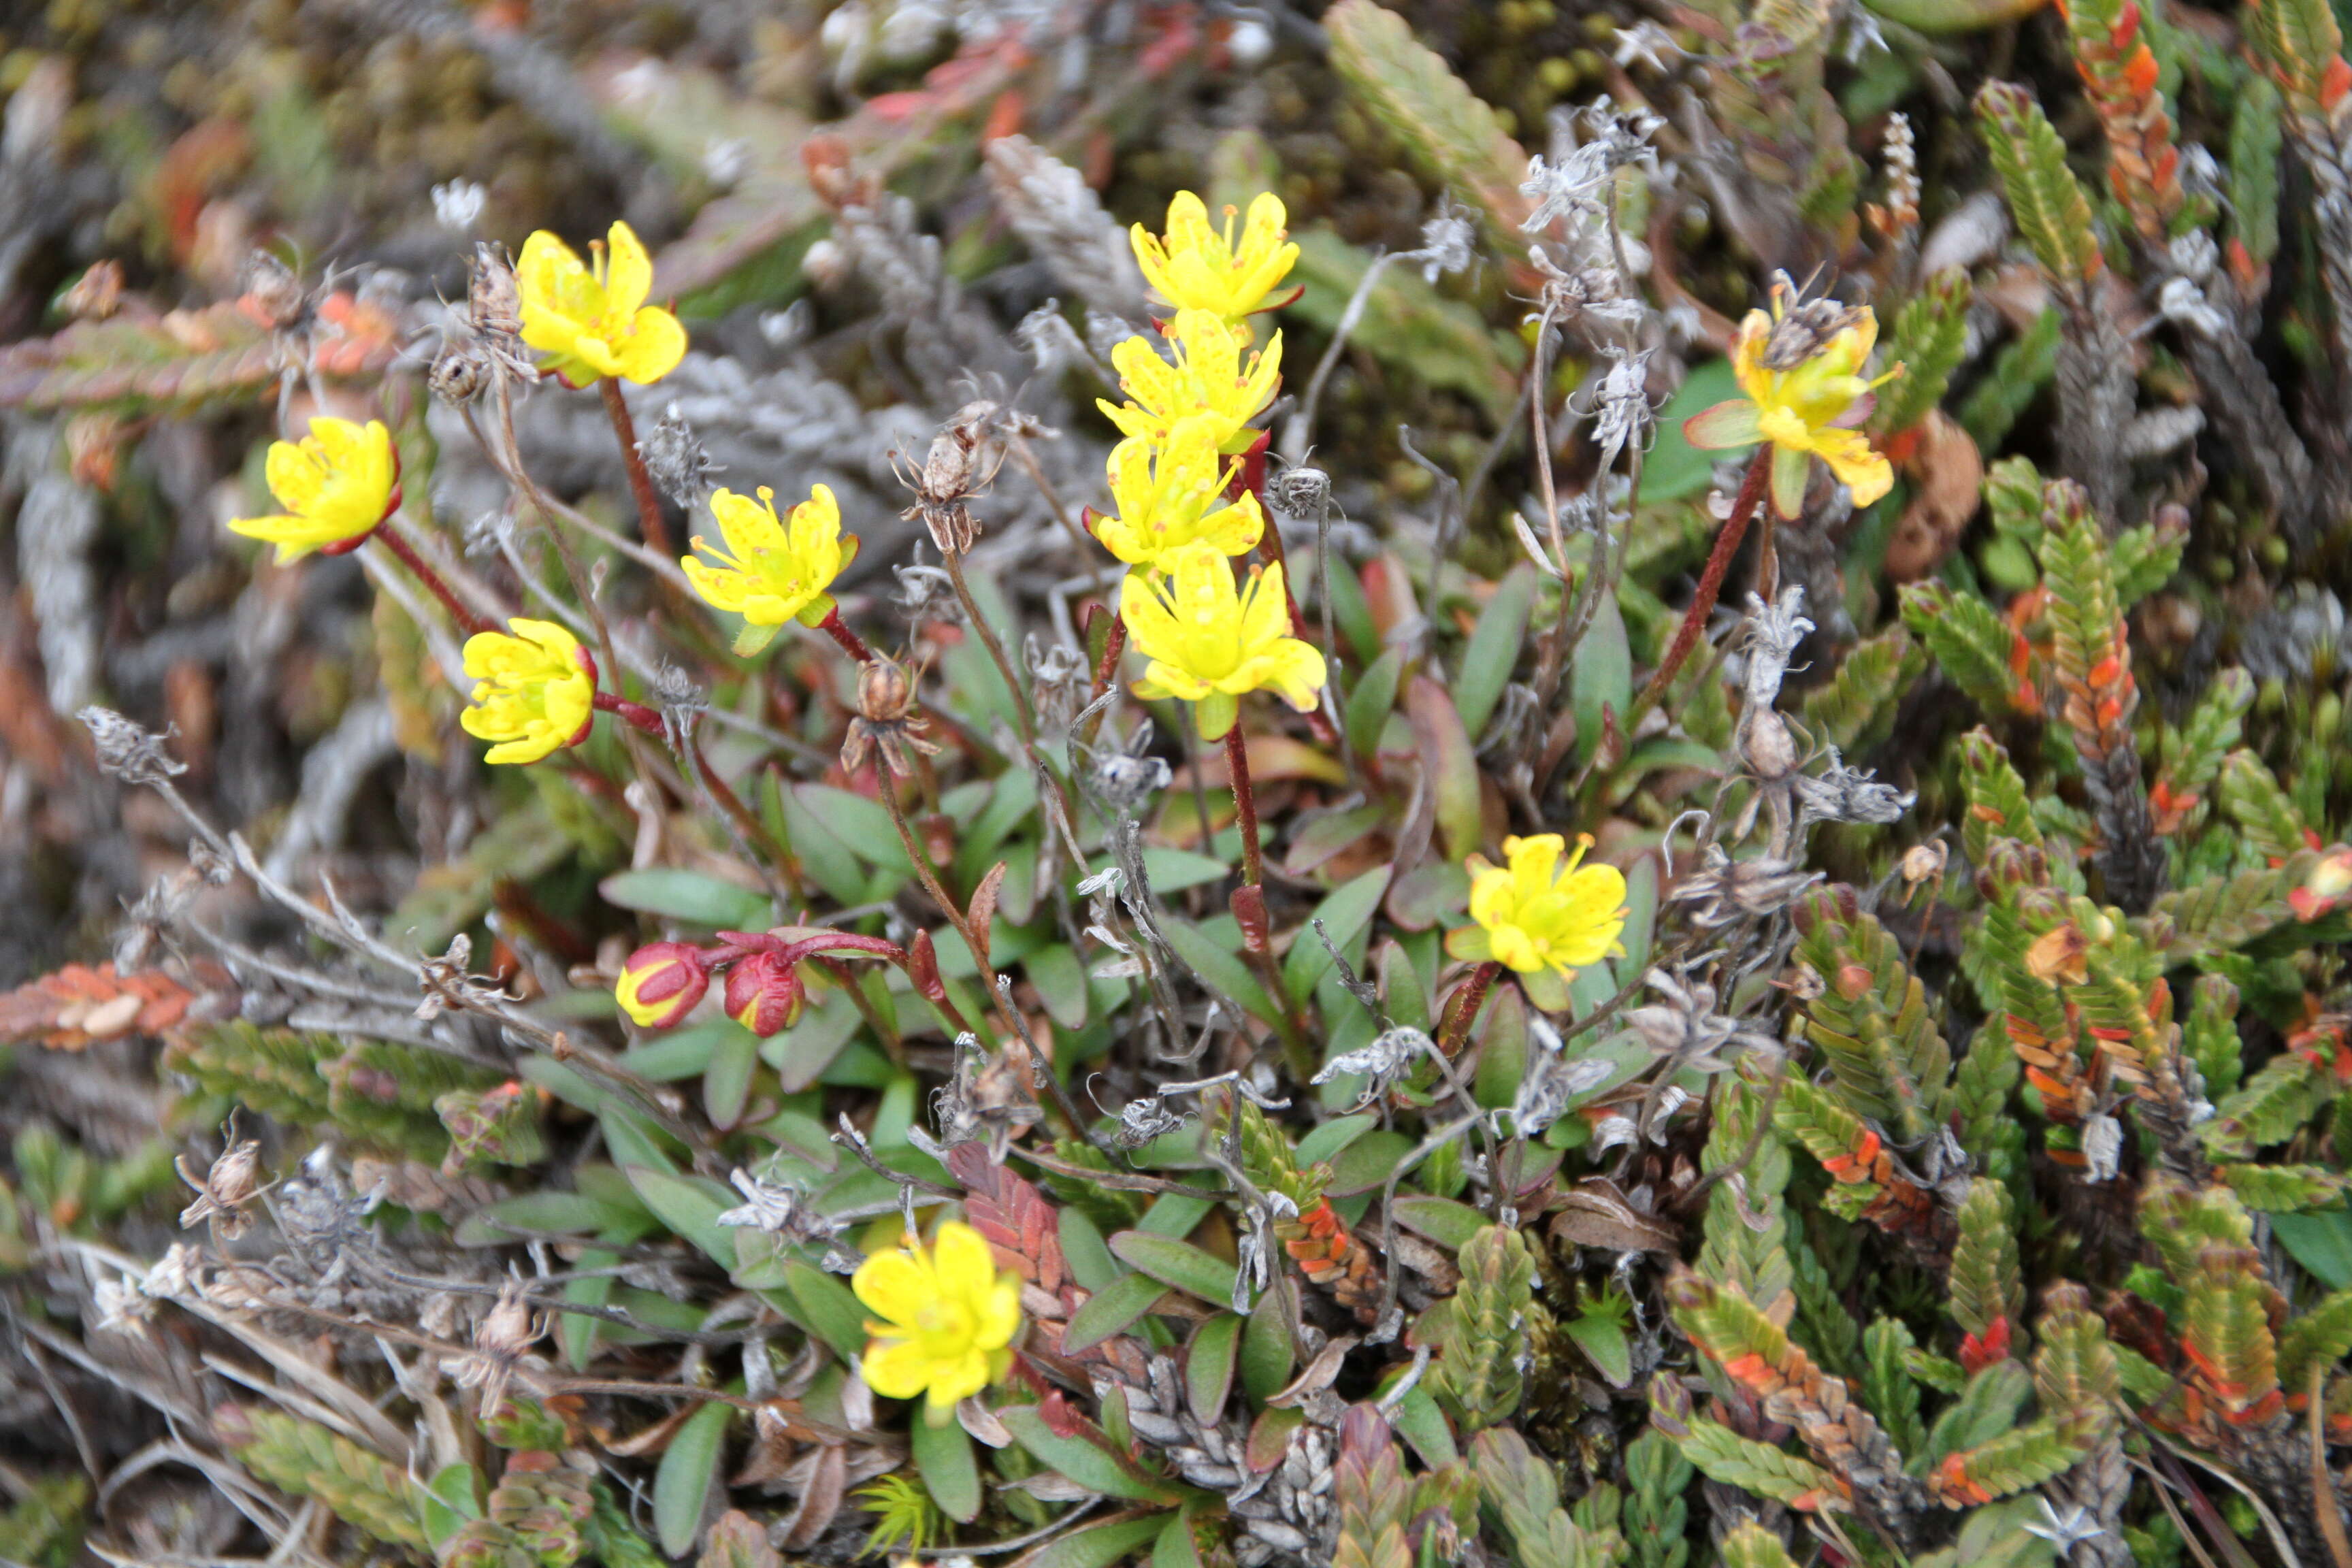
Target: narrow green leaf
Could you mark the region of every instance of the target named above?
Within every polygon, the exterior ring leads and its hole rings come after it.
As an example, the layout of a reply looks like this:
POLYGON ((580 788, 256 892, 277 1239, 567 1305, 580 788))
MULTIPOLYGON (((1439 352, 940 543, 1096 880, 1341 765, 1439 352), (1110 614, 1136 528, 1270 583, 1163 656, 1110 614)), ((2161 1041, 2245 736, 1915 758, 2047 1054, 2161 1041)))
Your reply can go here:
POLYGON ((1213 1426, 1219 1419, 1229 1396, 1236 1370, 1244 1319, 1228 1311, 1212 1317, 1198 1324, 1185 1351, 1184 1370, 1188 1403, 1193 1417, 1204 1426, 1213 1426))
POLYGON ((1087 1301, 1072 1315, 1063 1336, 1064 1353, 1074 1354, 1127 1331, 1168 1293, 1166 1285, 1147 1274, 1126 1274, 1087 1301))
POLYGON ((683 1557, 694 1548, 709 1491, 718 1477, 731 1406, 713 1400, 702 1405, 682 1424, 660 1459, 654 1483, 653 1511, 657 1539, 663 1551, 672 1558, 683 1557))
POLYGON ((1523 563, 1507 573, 1481 614, 1462 658, 1461 670, 1454 687, 1455 703, 1466 731, 1475 739, 1481 735, 1511 675, 1525 636, 1537 589, 1537 574, 1533 566, 1523 563))
POLYGON ((1235 1267, 1192 1245, 1136 1229, 1113 1235, 1108 1243, 1113 1254, 1150 1278, 1211 1303, 1222 1306, 1230 1300, 1236 1278, 1235 1267))
POLYGON ((971 1439, 961 1426, 951 1419, 934 1425, 924 1413, 916 1415, 908 1424, 912 1455, 927 1489, 943 1512, 960 1522, 969 1523, 977 1517, 983 1501, 982 1482, 971 1439))
POLYGON ((1180 1500, 1181 1489, 1144 1470, 1132 1458, 1116 1453, 1084 1436, 1063 1436, 1054 1432, 1034 1405, 1015 1405, 999 1412, 999 1418, 1022 1447, 1041 1462, 1087 1489, 1110 1497, 1166 1504, 1180 1500))

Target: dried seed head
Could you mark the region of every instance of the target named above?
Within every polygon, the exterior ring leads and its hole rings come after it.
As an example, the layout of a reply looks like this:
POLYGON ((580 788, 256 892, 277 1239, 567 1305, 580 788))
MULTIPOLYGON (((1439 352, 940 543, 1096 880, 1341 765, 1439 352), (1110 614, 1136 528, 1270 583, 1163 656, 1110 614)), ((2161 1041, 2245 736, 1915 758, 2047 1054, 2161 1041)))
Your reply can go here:
POLYGON ((682 508, 692 509, 710 492, 712 476, 725 470, 712 461, 696 432, 674 402, 637 445, 650 476, 666 495, 682 508))
POLYGON ((1152 795, 1168 785, 1173 774, 1168 763, 1160 758, 1114 752, 1101 759, 1092 772, 1094 792, 1117 810, 1131 813, 1139 809, 1152 795))
POLYGON ((1770 289, 1778 315, 1765 343, 1760 361, 1764 368, 1778 372, 1789 371, 1819 355, 1832 339, 1848 328, 1858 326, 1870 314, 1865 307, 1849 307, 1832 299, 1800 301, 1798 289, 1785 273, 1777 273, 1770 289))
POLYGON ((178 1217, 184 1229, 207 1219, 216 1221, 223 1236, 233 1238, 242 1233, 250 1221, 242 1207, 253 1198, 259 1185, 258 1141, 232 1141, 200 1179, 184 1155, 174 1162, 182 1179, 200 1195, 178 1217))
POLYGON ((128 784, 153 786, 186 771, 186 764, 175 761, 163 749, 163 740, 110 709, 93 706, 82 709, 76 716, 91 733, 98 763, 101 771, 128 784))
POLYGON ((511 1279, 503 1285, 493 1307, 478 1328, 474 1342, 476 1349, 485 1354, 509 1360, 520 1355, 538 1337, 523 1284, 511 1279))
POLYGON ((436 357, 428 373, 428 387, 434 395, 452 406, 462 406, 476 398, 488 384, 490 369, 484 353, 476 343, 453 341, 436 357))
POLYGON ((844 768, 856 773, 877 750, 892 773, 904 777, 914 770, 908 752, 937 755, 941 747, 926 737, 927 721, 916 713, 915 682, 904 667, 885 656, 877 656, 860 667, 856 689, 857 717, 850 721, 841 753, 844 768))
POLYGON ((1283 515, 1322 523, 1328 513, 1331 481, 1327 471, 1306 465, 1291 465, 1268 477, 1265 486, 1265 500, 1283 515))
POLYGON ((124 273, 120 262, 110 258, 94 263, 60 298, 59 306, 73 320, 103 321, 118 311, 124 287, 124 273))
POLYGON ((268 251, 256 250, 249 255, 243 268, 241 306, 270 329, 283 329, 299 320, 306 307, 306 293, 299 277, 288 264, 268 251))
POLYGON ((485 241, 477 243, 469 279, 468 305, 471 324, 477 332, 488 338, 515 338, 521 332, 520 291, 509 256, 502 245, 485 241))
POLYGON ((914 688, 903 666, 884 655, 870 660, 860 667, 856 689, 856 704, 860 716, 873 723, 896 723, 905 719, 914 704, 914 688))
POLYGON ((1899 864, 1902 879, 1907 886, 1916 887, 1943 874, 1948 863, 1948 849, 1940 838, 1913 846, 1904 853, 1899 864))

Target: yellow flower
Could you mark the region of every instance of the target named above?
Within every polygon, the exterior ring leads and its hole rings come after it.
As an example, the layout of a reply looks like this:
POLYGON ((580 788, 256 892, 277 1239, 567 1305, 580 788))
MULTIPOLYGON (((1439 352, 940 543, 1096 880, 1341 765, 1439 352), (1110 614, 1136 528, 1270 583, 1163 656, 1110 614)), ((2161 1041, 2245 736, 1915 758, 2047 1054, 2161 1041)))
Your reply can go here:
POLYGON ((1179 191, 1169 205, 1165 237, 1152 236, 1139 223, 1130 231, 1136 258, 1149 283, 1178 310, 1199 308, 1236 324, 1254 311, 1270 307, 1266 297, 1286 276, 1298 256, 1298 246, 1286 242, 1286 214, 1283 203, 1272 194, 1261 194, 1252 201, 1238 246, 1233 237, 1234 208, 1227 207, 1223 232, 1212 227, 1206 207, 1197 194, 1179 191))
POLYGON ((1255 549, 1264 530, 1264 517, 1255 497, 1246 492, 1231 504, 1221 504, 1234 466, 1222 463, 1213 446, 1196 432, 1184 431, 1167 447, 1142 437, 1132 437, 1114 447, 1107 465, 1117 516, 1091 515, 1090 523, 1097 537, 1117 559, 1130 565, 1156 568, 1184 546, 1203 542, 1230 556, 1255 549))
POLYGON ((1542 1006, 1565 1005, 1564 983, 1577 971, 1621 950, 1616 943, 1627 913, 1625 879, 1615 867, 1605 864, 1579 866, 1591 837, 1580 837, 1576 851, 1561 865, 1565 843, 1559 834, 1505 839, 1507 868, 1496 868, 1476 854, 1468 858, 1472 877, 1469 908, 1475 924, 1450 932, 1446 949, 1455 958, 1493 961, 1538 983, 1529 992, 1542 1006))
POLYGON ((1694 447, 1715 449, 1744 447, 1767 440, 1773 445, 1770 473, 1772 503, 1781 518, 1793 519, 1801 511, 1811 457, 1820 456, 1852 490, 1853 504, 1864 507, 1883 498, 1892 487, 1892 468, 1855 426, 1867 417, 1873 406, 1872 389, 1901 373, 1900 365, 1872 380, 1863 374, 1877 332, 1874 312, 1866 307, 1839 315, 1843 323, 1817 351, 1787 368, 1774 369, 1767 363, 1771 341, 1788 315, 1785 295, 1776 291, 1772 312, 1749 311, 1733 344, 1732 363, 1743 396, 1718 404, 1685 421, 1685 435, 1694 447))
POLYGON ((593 717, 595 683, 594 663, 568 631, 558 624, 515 616, 508 622, 511 634, 482 631, 468 638, 463 651, 465 671, 478 681, 461 718, 462 728, 477 738, 495 742, 485 757, 490 763, 524 763, 538 761, 555 750, 585 740, 593 717))
POLYGON ((654 280, 650 260, 641 242, 626 224, 616 222, 609 228, 608 249, 593 247, 593 271, 555 235, 542 229, 529 236, 515 271, 521 299, 522 339, 551 356, 544 367, 575 388, 611 375, 645 384, 658 381, 677 366, 687 350, 687 333, 667 310, 644 305, 654 280))
POLYGON ((301 442, 274 441, 265 460, 268 486, 287 513, 230 521, 230 531, 276 544, 278 563, 285 564, 314 551, 333 554, 353 549, 400 505, 400 466, 386 426, 374 420, 362 426, 339 418, 313 416, 301 442))
POLYGON ((1010 1366, 1010 1344, 1021 1326, 1019 1277, 997 1268, 989 1243, 968 1225, 951 1221, 941 1224, 929 1250, 910 1236, 907 1249, 872 1255, 857 1268, 851 1284, 857 1298, 882 1320, 866 1325, 873 1338, 860 1362, 864 1379, 875 1394, 902 1400, 928 1394, 927 1414, 933 1425, 944 1424, 958 1402, 982 1390, 1010 1366))
POLYGON ((1246 423, 1270 404, 1280 381, 1281 333, 1274 333, 1264 352, 1243 356, 1245 345, 1210 311, 1188 309, 1179 312, 1165 331, 1175 354, 1174 363, 1162 357, 1145 336, 1130 337, 1112 348, 1112 359, 1131 402, 1121 406, 1098 399, 1098 406, 1126 436, 1167 440, 1179 426, 1194 429, 1223 452, 1239 452, 1257 436, 1246 423))
POLYGON ((1133 689, 1145 700, 1175 697, 1195 703, 1202 740, 1221 740, 1234 723, 1241 694, 1271 688, 1301 712, 1313 709, 1327 676, 1324 657, 1312 646, 1287 635, 1290 626, 1282 566, 1277 563, 1254 574, 1245 591, 1237 592, 1231 562, 1212 544, 1197 543, 1171 553, 1162 565, 1167 575, 1129 573, 1121 592, 1120 613, 1133 645, 1151 661, 1133 689))
POLYGON ((737 655, 748 657, 763 649, 779 627, 794 618, 810 626, 821 625, 836 605, 826 590, 858 552, 858 536, 842 536, 837 501, 827 485, 816 484, 809 500, 793 508, 788 522, 777 517, 772 488, 761 487, 758 500, 721 489, 709 499, 728 549, 723 552, 698 534, 693 546, 722 563, 715 568, 692 556, 680 562, 698 593, 715 608, 741 615, 747 623, 733 647, 737 655))

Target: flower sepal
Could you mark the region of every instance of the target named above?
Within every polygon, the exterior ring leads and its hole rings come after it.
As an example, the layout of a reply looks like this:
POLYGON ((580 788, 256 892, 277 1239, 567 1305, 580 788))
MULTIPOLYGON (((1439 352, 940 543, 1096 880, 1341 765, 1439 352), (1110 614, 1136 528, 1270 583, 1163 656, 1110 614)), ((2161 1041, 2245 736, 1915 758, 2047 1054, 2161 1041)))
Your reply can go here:
POLYGON ((793 963, 779 951, 760 951, 732 964, 728 971, 723 1003, 728 1015, 754 1035, 764 1039, 782 1032, 798 1019, 805 994, 793 963))

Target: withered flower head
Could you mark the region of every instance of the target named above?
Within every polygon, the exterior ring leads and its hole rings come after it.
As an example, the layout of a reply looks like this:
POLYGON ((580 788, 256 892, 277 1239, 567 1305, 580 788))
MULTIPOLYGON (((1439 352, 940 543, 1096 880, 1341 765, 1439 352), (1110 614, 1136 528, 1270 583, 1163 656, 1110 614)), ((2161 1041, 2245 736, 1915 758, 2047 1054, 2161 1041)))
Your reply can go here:
POLYGON ((2032 942, 2025 952, 2026 967, 2037 979, 2050 984, 2084 983, 2087 977, 2087 939, 2077 926, 2070 921, 2053 927, 2032 942))
POLYGON ((244 1209, 259 1189, 258 1142, 255 1140, 236 1141, 234 1137, 201 1178, 184 1154, 173 1162, 182 1180, 198 1194, 196 1201, 185 1207, 178 1217, 181 1228, 189 1228, 202 1221, 214 1220, 224 1238, 235 1239, 247 1229, 251 1220, 244 1209))
POLYGON ((118 311, 124 287, 124 274, 121 262, 109 258, 94 264, 59 298, 59 307, 73 320, 104 321, 118 311))
POLYGON ((877 656, 860 667, 856 689, 857 717, 851 719, 841 755, 844 768, 854 774, 878 751, 891 773, 904 777, 914 771, 908 750, 926 755, 937 755, 941 746, 924 736, 928 722, 916 712, 915 683, 904 667, 886 656, 877 656))
POLYGON ((241 308, 273 331, 291 325, 300 318, 306 306, 306 293, 297 274, 286 262, 268 251, 257 249, 250 253, 243 268, 241 308))
POLYGON ((935 546, 947 555, 969 552, 978 537, 979 526, 969 509, 969 499, 987 487, 1003 458, 1001 451, 991 463, 986 449, 989 425, 997 409, 992 403, 971 403, 938 432, 921 466, 914 466, 895 451, 891 456, 894 470, 916 499, 901 515, 922 521, 935 546))
POLYGON ((452 406, 461 406, 474 400, 488 384, 490 370, 486 353, 476 342, 452 342, 436 357, 428 372, 428 387, 434 395, 452 406))

